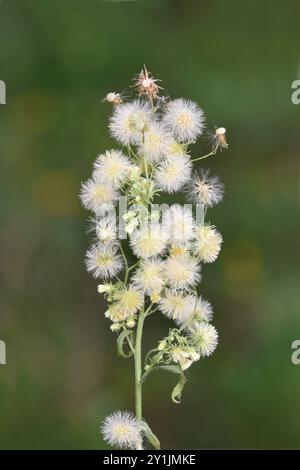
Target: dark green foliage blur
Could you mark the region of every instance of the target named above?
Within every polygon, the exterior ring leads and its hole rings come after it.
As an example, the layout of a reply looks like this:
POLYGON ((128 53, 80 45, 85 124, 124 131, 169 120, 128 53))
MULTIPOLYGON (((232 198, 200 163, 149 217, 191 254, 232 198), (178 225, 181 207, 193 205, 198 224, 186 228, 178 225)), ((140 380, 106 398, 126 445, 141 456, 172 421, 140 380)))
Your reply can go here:
MULTIPOLYGON (((105 306, 96 291, 97 282, 86 273, 83 260, 89 241, 87 233, 87 213, 81 208, 78 197, 80 182, 90 176, 92 163, 97 154, 115 145, 108 134, 107 125, 109 106, 100 102, 107 92, 124 90, 145 62, 173 98, 183 96, 199 102, 206 114, 208 127, 225 126, 228 130, 229 150, 207 160, 205 165, 220 176, 228 189, 223 204, 209 211, 208 218, 224 235, 223 251, 216 263, 203 267, 202 294, 214 304, 216 325, 220 335, 220 344, 213 356, 199 362, 190 369, 181 405, 174 405, 169 398, 175 377, 159 372, 148 380, 144 395, 144 416, 161 439, 163 448, 299 448, 300 367, 291 363, 291 343, 300 337, 299 260, 299 189, 300 107, 291 103, 291 83, 300 77, 299 21, 300 5, 297 0, 200 0, 196 1, 174 0, 101 1, 97 0, 1 0, 0 5, 0 79, 7 83, 7 105, 0 105, 1 211, 0 247, 1 257, 0 338, 7 344, 7 365, 0 365, 0 448, 105 448, 98 429, 102 419, 116 409, 133 409, 133 368, 131 362, 116 356, 115 338, 103 313, 105 306)), ((146 323, 145 348, 150 349, 166 332, 171 323, 161 316, 153 317, 146 323)), ((194 149, 195 156, 205 153, 208 145, 202 140, 194 149)))

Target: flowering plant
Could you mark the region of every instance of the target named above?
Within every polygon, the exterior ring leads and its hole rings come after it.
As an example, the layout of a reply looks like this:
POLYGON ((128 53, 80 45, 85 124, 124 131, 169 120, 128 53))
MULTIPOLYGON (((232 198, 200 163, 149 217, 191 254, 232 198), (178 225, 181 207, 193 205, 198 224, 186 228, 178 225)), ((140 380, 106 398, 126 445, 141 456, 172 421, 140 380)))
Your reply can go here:
POLYGON ((111 330, 117 334, 117 345, 120 356, 134 359, 135 371, 135 414, 118 411, 106 418, 102 426, 102 432, 106 441, 112 445, 121 448, 142 449, 146 439, 157 449, 161 447, 159 441, 143 418, 142 409, 142 388, 147 378, 154 370, 161 369, 177 374, 179 379, 171 394, 172 401, 179 404, 186 379, 186 371, 195 362, 212 354, 218 343, 218 333, 211 323, 213 313, 211 304, 198 293, 202 264, 214 262, 220 251, 222 237, 215 227, 204 221, 207 210, 222 200, 224 188, 218 177, 210 175, 208 170, 201 169, 193 174, 193 163, 214 155, 220 150, 228 147, 225 128, 221 127, 209 134, 212 150, 206 155, 192 159, 189 152, 191 145, 204 133, 205 123, 203 111, 196 103, 183 99, 172 99, 158 96, 162 89, 145 67, 136 79, 133 87, 139 96, 129 101, 120 93, 109 92, 105 99, 114 106, 109 123, 110 133, 124 149, 110 150, 98 156, 95 162, 92 177, 82 185, 80 198, 85 208, 93 212, 92 226, 96 239, 86 255, 87 270, 105 282, 98 285, 98 292, 104 295, 108 305, 105 315, 111 322, 111 330), (145 319, 159 312, 175 323, 168 333, 145 357, 142 364, 142 336, 145 319), (173 194, 179 191, 187 191, 189 204, 160 205, 156 202, 161 193, 173 194))

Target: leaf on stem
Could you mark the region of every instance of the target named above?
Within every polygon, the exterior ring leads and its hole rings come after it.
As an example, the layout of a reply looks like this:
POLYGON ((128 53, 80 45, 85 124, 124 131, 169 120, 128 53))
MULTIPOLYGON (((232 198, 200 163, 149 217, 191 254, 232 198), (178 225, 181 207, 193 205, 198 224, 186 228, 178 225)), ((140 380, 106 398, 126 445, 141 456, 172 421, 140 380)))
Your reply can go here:
POLYGON ((181 376, 179 381, 174 388, 171 395, 172 401, 177 404, 179 404, 181 403, 181 399, 182 391, 187 380, 183 372, 181 370, 181 376))
POLYGON ((146 436, 151 445, 157 450, 160 450, 160 441, 152 431, 147 423, 143 419, 142 424, 142 426, 144 433, 146 436))
POLYGON ((117 351, 119 355, 125 358, 130 358, 134 353, 133 347, 134 331, 125 329, 118 337, 117 342, 117 351), (125 346, 127 346, 127 350, 126 351, 125 346))
POLYGON ((172 401, 177 404, 181 404, 181 397, 184 386, 187 381, 186 377, 179 365, 168 365, 164 366, 160 366, 162 368, 169 371, 169 372, 176 373, 180 375, 180 379, 176 385, 173 389, 171 396, 172 401))
POLYGON ((161 369, 166 370, 172 373, 179 374, 180 378, 178 382, 173 389, 171 394, 171 398, 174 403, 179 404, 181 403, 181 397, 184 386, 186 384, 187 380, 187 379, 184 373, 180 367, 181 366, 174 364, 170 364, 172 365, 157 365, 152 367, 147 371, 144 374, 141 381, 142 383, 148 376, 149 374, 155 370, 157 370, 161 369))

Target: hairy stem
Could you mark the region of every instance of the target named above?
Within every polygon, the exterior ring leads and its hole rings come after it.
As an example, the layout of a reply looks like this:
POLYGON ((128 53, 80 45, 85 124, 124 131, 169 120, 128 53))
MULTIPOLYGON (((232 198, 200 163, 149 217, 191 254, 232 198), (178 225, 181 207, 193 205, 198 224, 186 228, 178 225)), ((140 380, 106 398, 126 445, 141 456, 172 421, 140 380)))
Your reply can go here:
POLYGON ((142 337, 143 327, 145 316, 144 310, 142 310, 139 316, 136 334, 135 353, 134 357, 135 361, 135 413, 138 420, 142 420, 142 385, 141 381, 142 367, 141 363, 142 345, 142 337))

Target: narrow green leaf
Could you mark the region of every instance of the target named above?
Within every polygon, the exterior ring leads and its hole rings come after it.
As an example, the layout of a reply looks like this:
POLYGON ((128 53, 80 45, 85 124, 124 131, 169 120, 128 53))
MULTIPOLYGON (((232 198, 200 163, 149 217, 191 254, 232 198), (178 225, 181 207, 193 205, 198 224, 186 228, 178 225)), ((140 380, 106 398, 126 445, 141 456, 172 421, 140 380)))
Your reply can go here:
POLYGON ((179 382, 177 383, 173 389, 171 396, 172 401, 177 404, 181 404, 181 397, 184 386, 187 381, 185 374, 184 374, 179 365, 173 364, 170 365, 161 365, 155 366, 146 371, 143 376, 141 382, 144 382, 151 372, 162 369, 162 370, 166 370, 172 373, 179 374, 180 376, 179 382))
POLYGON ((129 342, 133 343, 133 331, 129 330, 125 330, 118 336, 117 343, 117 351, 119 355, 125 358, 130 358, 133 354, 133 352, 130 346, 129 342), (127 350, 125 350, 125 345, 127 348, 127 350))
POLYGON ((171 395, 171 398, 174 403, 179 404, 181 403, 181 399, 182 391, 187 380, 183 372, 181 372, 181 376, 179 381, 174 388, 171 395))
POLYGON ((179 365, 178 365, 172 364, 174 365, 167 365, 159 366, 160 368, 168 371, 172 373, 182 374, 182 371, 179 365))
POLYGON ((143 430, 148 440, 154 448, 154 449, 159 450, 160 450, 160 442, 159 440, 152 431, 147 423, 143 420, 142 424, 143 430))

